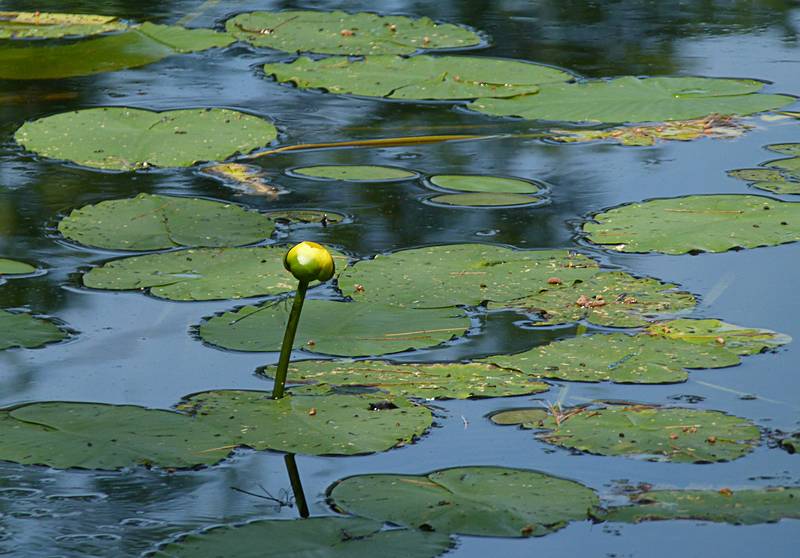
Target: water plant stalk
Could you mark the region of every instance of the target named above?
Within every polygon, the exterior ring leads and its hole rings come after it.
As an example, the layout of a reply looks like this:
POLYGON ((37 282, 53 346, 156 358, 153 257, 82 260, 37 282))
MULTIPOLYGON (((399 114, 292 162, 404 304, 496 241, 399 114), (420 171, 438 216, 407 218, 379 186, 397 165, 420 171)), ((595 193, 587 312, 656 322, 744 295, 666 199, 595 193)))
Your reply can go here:
POLYGON ((284 267, 299 281, 292 307, 285 331, 274 382, 272 398, 277 399, 284 397, 288 368, 303 305, 308 287, 311 281, 317 280, 323 282, 329 280, 335 272, 335 265, 331 254, 322 246, 316 243, 306 241, 298 244, 291 248, 284 257, 284 267))
POLYGON ((294 454, 285 454, 284 459, 291 486, 300 517, 305 519, 309 517, 309 510, 302 485, 294 454))

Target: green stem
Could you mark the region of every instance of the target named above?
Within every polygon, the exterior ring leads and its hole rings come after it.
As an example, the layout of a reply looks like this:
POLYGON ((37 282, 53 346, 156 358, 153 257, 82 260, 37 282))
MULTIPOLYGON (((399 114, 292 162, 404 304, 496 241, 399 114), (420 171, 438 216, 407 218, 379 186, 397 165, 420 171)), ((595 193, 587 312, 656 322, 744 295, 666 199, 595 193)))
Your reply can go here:
POLYGON ((308 286, 308 281, 300 281, 296 293, 285 332, 274 382, 274 386, 272 396, 273 399, 279 399, 284 397, 285 386, 291 354, 302 308, 308 286))
POLYGON ((284 458, 294 497, 298 510, 298 512, 301 518, 309 518, 309 509, 306 501, 297 466, 295 460, 295 454, 285 454, 284 458))

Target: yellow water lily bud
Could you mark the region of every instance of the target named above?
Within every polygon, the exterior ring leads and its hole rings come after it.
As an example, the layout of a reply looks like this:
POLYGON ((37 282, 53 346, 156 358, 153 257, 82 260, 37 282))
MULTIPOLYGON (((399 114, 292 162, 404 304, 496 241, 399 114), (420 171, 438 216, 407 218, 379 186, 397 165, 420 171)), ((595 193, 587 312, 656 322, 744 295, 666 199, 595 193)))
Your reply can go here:
POLYGON ((335 265, 332 257, 326 248, 316 242, 304 241, 291 248, 284 257, 284 266, 298 281, 309 282, 316 280, 323 282, 331 278, 335 271, 335 265))

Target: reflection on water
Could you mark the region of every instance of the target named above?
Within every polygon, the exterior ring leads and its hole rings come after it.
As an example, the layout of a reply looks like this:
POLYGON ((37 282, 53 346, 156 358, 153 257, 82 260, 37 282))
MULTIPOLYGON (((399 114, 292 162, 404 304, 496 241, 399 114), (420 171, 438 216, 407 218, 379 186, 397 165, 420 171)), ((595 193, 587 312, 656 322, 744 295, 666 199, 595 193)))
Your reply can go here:
MULTIPOLYGON (((36 82, 0 81, 0 255, 39 263, 47 274, 0 284, 0 307, 22 307, 61 318, 80 334, 67 342, 36 350, 0 351, 0 405, 55 399, 129 403, 166 408, 188 393, 217 388, 267 389, 270 385, 252 373, 277 355, 221 352, 200 344, 188 331, 204 317, 232 308, 231 301, 183 304, 161 301, 136 293, 101 293, 80 289, 78 271, 116 257, 114 253, 77 247, 59 239, 53 230, 59 216, 77 206, 141 192, 201 196, 243 203, 258 209, 322 208, 351 215, 352 223, 291 233, 281 241, 314 240, 332 244, 357 257, 416 246, 454 242, 489 242, 524 248, 575 248, 598 257, 604 264, 678 283, 703 297, 698 315, 785 332, 800 340, 796 303, 798 244, 697 258, 610 254, 576 244, 573 223, 591 212, 627 201, 692 193, 744 193, 745 185, 726 176, 727 169, 751 167, 764 160, 763 144, 799 141, 797 122, 754 122, 758 128, 741 139, 664 143, 645 149, 600 144, 556 145, 515 137, 375 149, 342 149, 273 155, 254 160, 268 179, 291 192, 276 199, 242 193, 192 169, 130 173, 103 173, 34 158, 14 146, 12 132, 25 120, 88 106, 127 105, 158 110, 213 105, 238 109, 274 119, 286 144, 426 134, 520 135, 541 132, 537 123, 489 118, 446 104, 409 104, 332 96, 275 84, 259 74, 258 65, 289 59, 288 55, 235 44, 229 48, 172 57, 139 69, 86 77, 36 82), (537 208, 483 210, 435 207, 420 201, 432 192, 416 180, 371 185, 313 181, 284 175, 285 168, 318 164, 388 164, 430 173, 486 173, 537 179, 549 185, 551 203, 537 208)), ((800 8, 794 1, 544 1, 494 0, 295 2, 107 1, 53 0, 47 10, 101 12, 141 21, 175 22, 194 13, 193 25, 214 26, 231 13, 253 9, 338 8, 424 15, 469 24, 492 35, 491 46, 472 55, 524 58, 567 68, 582 76, 702 74, 769 79, 768 91, 800 94, 800 8)), ((171 474, 145 471, 99 474, 78 471, 58 472, 0 463, 0 552, 15 556, 136 556, 163 538, 217 523, 264 517, 296 518, 296 508, 275 509, 269 502, 230 489, 277 492, 291 489, 281 454, 240 452, 233 460, 210 470, 171 474)), ((493 464, 533 468, 577 479, 603 492, 618 478, 667 486, 708 485, 743 486, 798 482, 797 458, 765 447, 734 463, 703 466, 663 465, 568 454, 535 444, 527 433, 492 427, 483 415, 499 408, 531 405, 531 397, 437 404, 440 425, 422 443, 379 455, 348 459, 297 457, 311 515, 329 513, 323 491, 335 479, 358 473, 421 472, 454 465, 493 464)), ((631 399, 723 409, 752 419, 764 427, 798 429, 798 352, 791 346, 767 359, 749 359, 734 369, 694 372, 688 384, 665 386, 560 385, 536 398, 575 404, 597 398, 631 399)), ((778 525, 694 530, 690 522, 611 530, 575 524, 548 538, 532 541, 491 541, 493 554, 528 557, 534 552, 575 553, 575 539, 606 552, 672 556, 672 541, 683 551, 755 548, 769 540, 775 556, 793 556, 788 540, 800 534, 798 521, 778 525)), ((443 348, 407 355, 404 359, 451 360, 520 350, 573 333, 573 328, 524 329, 520 315, 504 311, 483 316, 474 335, 443 348)), ((451 556, 486 556, 487 540, 465 539, 451 556)), ((30 1, 6 0, 1 9, 30 9, 30 1)))

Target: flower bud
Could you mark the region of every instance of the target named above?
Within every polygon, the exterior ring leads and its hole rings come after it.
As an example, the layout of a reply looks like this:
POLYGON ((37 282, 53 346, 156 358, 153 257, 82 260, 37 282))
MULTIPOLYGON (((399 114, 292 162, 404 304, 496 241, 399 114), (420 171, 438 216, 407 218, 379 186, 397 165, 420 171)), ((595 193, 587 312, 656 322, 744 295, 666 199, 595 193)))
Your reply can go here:
POLYGON ((284 267, 299 281, 309 282, 316 280, 323 282, 331 278, 335 271, 335 265, 332 257, 326 248, 316 242, 304 241, 291 248, 284 257, 284 267))

